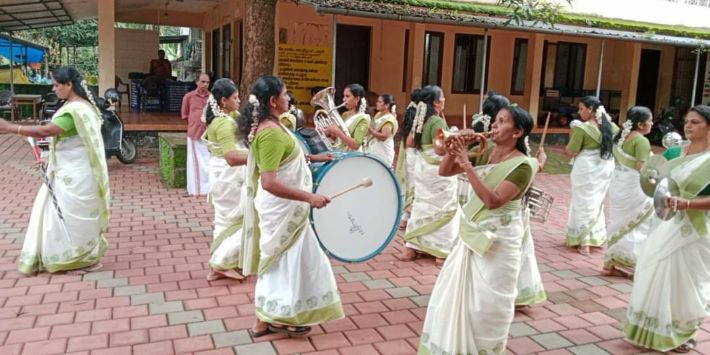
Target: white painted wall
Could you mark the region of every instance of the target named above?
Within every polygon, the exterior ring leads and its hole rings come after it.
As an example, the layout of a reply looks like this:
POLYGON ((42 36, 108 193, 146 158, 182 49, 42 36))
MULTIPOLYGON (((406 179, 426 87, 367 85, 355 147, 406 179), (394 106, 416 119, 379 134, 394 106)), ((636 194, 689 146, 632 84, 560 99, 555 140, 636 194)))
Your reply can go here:
POLYGON ((120 77, 124 82, 128 82, 128 72, 148 72, 151 59, 157 58, 157 52, 159 48, 159 36, 157 31, 116 28, 116 75, 120 77))

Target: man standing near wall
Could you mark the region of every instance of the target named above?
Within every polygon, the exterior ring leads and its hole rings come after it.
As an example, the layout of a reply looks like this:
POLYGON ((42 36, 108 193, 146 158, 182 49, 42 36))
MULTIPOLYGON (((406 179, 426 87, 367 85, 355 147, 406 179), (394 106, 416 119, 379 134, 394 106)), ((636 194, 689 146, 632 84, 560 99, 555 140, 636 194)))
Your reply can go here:
POLYGON ((206 73, 198 72, 195 80, 197 88, 184 96, 182 103, 181 118, 188 121, 187 136, 187 192, 185 196, 197 196, 206 195, 208 188, 208 164, 210 155, 207 146, 200 140, 207 127, 201 118, 210 94, 208 90, 210 81, 209 77, 206 73))

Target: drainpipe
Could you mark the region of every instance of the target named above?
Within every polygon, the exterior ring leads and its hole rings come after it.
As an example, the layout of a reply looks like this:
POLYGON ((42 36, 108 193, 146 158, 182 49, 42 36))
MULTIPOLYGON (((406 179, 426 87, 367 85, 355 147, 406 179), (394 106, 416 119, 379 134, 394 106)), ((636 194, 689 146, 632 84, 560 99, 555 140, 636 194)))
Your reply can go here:
POLYGON ((605 41, 603 38, 601 41, 601 45, 599 61, 598 72, 597 80, 596 93, 596 97, 598 98, 600 97, 601 85, 602 76, 603 62, 605 46, 605 41))
MULTIPOLYGON (((482 109, 484 93, 486 80, 486 69, 487 57, 488 31, 487 27, 484 31, 483 53, 482 72, 481 82, 480 93, 479 111, 483 110, 482 109)), ((465 122, 466 117, 462 118, 465 122)))
POLYGON ((697 83, 699 72, 700 52, 699 50, 696 54, 696 61, 695 66, 694 77, 692 87, 692 92, 690 104, 691 107, 695 105, 695 99, 696 95, 697 83))
POLYGON ((332 46, 332 57, 331 80, 331 84, 333 87, 337 84, 335 83, 336 77, 336 59, 337 37, 337 15, 333 13, 332 22, 332 35, 333 39, 332 46))

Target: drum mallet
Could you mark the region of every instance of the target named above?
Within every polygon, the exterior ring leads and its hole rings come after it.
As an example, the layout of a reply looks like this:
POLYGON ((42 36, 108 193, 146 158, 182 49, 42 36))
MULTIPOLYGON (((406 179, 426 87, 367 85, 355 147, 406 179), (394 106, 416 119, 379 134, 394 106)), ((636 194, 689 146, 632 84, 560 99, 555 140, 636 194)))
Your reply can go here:
POLYGON ((545 123, 539 146, 538 147, 538 153, 543 148, 546 136, 549 123, 550 119, 550 112, 548 112, 545 123))
POLYGON ((361 187, 362 187, 366 188, 372 186, 373 182, 371 178, 367 177, 368 178, 363 178, 361 182, 356 185, 353 186, 346 189, 335 194, 330 197, 331 200, 335 198, 345 194, 361 187))

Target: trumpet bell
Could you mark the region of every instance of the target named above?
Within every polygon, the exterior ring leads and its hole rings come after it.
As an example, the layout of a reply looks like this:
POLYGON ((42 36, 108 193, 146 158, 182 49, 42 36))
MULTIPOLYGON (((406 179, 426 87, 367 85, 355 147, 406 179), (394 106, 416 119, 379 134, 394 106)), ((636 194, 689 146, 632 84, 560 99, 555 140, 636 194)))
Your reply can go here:
POLYGON ((642 167, 640 171, 640 182, 641 188, 646 195, 653 198, 657 185, 660 180, 669 175, 669 168, 667 163, 668 161, 661 155, 655 155, 650 157, 642 167))
POLYGON ((680 195, 680 190, 678 184, 672 179, 667 177, 659 181, 653 196, 654 210, 657 217, 662 220, 669 220, 677 213, 673 208, 666 205, 666 201, 669 197, 678 196, 680 195))
POLYGON ((434 145, 435 150, 442 151, 447 150, 451 138, 457 136, 462 136, 465 140, 467 144, 478 142, 479 144, 476 148, 468 152, 469 158, 474 158, 483 154, 486 150, 488 133, 478 133, 470 129, 459 130, 453 126, 454 130, 446 130, 442 128, 437 129, 434 136, 432 144, 434 145))

